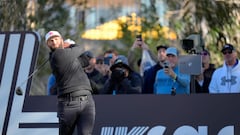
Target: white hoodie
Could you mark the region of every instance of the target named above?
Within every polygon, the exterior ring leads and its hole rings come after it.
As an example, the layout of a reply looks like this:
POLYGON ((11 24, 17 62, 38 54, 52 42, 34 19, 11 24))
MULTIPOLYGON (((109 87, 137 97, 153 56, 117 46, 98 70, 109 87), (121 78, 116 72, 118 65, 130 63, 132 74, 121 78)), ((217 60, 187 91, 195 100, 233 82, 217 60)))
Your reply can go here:
POLYGON ((233 66, 227 66, 225 62, 223 66, 215 70, 215 72, 213 74, 209 87, 209 92, 212 93, 240 93, 240 64, 238 59, 236 64, 233 66))

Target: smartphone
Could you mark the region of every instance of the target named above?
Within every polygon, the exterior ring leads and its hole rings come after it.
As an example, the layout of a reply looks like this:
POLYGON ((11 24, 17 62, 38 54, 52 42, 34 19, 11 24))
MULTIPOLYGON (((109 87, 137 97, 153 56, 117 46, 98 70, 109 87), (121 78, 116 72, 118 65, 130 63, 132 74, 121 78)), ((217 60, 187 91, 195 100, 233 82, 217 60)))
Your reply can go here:
POLYGON ((164 64, 164 68, 169 68, 169 63, 167 62, 162 63, 164 64))
POLYGON ((136 38, 138 41, 142 41, 142 36, 143 35, 139 34, 137 36, 136 34, 136 38))
POLYGON ((105 57, 104 60, 104 64, 109 65, 110 65, 110 59, 112 58, 108 57, 105 57))
POLYGON ((109 65, 110 65, 110 61, 112 58, 112 54, 109 54, 106 58, 105 56, 103 62, 104 60, 104 64, 109 65))
POLYGON ((165 65, 164 68, 169 68, 169 66, 167 65, 165 65))

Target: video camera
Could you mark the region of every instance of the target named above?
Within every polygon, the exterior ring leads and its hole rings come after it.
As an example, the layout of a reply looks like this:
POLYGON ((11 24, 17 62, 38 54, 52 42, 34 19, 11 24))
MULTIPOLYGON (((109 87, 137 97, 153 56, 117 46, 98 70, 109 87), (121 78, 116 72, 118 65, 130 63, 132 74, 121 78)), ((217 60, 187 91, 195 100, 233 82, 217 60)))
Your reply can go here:
POLYGON ((112 79, 117 82, 119 82, 124 79, 126 70, 122 68, 117 68, 119 69, 115 69, 112 71, 111 78, 112 79))
POLYGON ((190 35, 185 39, 182 40, 182 47, 187 53, 192 54, 196 54, 202 52, 204 49, 204 43, 202 37, 198 34, 192 34, 190 35))
MULTIPOLYGON (((191 84, 192 84, 190 89, 191 91, 191 93, 195 93, 195 82, 194 75, 199 74, 201 73, 202 63, 202 59, 200 55, 188 55, 190 56, 185 56, 181 58, 179 58, 179 68, 181 73, 190 74, 191 76, 191 84)), ((192 34, 187 37, 187 38, 182 40, 182 48, 189 54, 200 54, 204 49, 204 43, 202 38, 201 35, 197 34, 192 34)))

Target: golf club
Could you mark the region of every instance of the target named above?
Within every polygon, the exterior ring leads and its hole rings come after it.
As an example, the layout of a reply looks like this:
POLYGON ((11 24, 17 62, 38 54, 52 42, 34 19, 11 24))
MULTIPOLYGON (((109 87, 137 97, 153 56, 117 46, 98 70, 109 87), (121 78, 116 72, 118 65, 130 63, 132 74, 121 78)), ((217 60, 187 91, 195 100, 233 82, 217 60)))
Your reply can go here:
POLYGON ((27 79, 22 82, 16 89, 16 94, 19 95, 23 95, 23 93, 21 87, 34 75, 42 68, 44 67, 44 66, 49 60, 47 57, 44 62, 38 67, 33 71, 34 72, 30 74, 27 79))

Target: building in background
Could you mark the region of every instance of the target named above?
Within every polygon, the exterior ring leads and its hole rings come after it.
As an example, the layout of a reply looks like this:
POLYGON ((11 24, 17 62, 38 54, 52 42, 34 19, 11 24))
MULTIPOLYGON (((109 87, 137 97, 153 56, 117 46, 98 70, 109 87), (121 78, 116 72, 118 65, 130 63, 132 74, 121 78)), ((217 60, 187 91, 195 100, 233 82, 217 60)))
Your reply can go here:
MULTIPOLYGON (((107 0, 98 0, 92 1, 80 0, 76 2, 78 3, 73 5, 71 14, 72 13, 76 17, 71 20, 76 23, 73 24, 77 25, 80 21, 84 24, 85 28, 86 31, 83 33, 82 37, 83 39, 98 40, 114 40, 122 37, 118 33, 120 30, 118 22, 120 21, 125 22, 130 20, 128 19, 131 19, 136 22, 133 22, 134 27, 140 27, 141 21, 140 11, 141 9, 141 4, 143 4, 147 6, 150 6, 150 1, 148 0, 117 0, 113 1, 107 0)), ((157 13, 159 17, 159 21, 163 26, 167 26, 168 22, 164 17, 164 14, 167 8, 166 9, 166 5, 163 1, 163 0, 159 0, 154 4, 156 5, 157 13)), ((69 2, 71 5, 71 1, 66 1, 69 2)), ((134 29, 138 29, 140 28, 136 28, 134 29)), ((167 30, 169 29, 165 29, 163 30, 167 30)))

